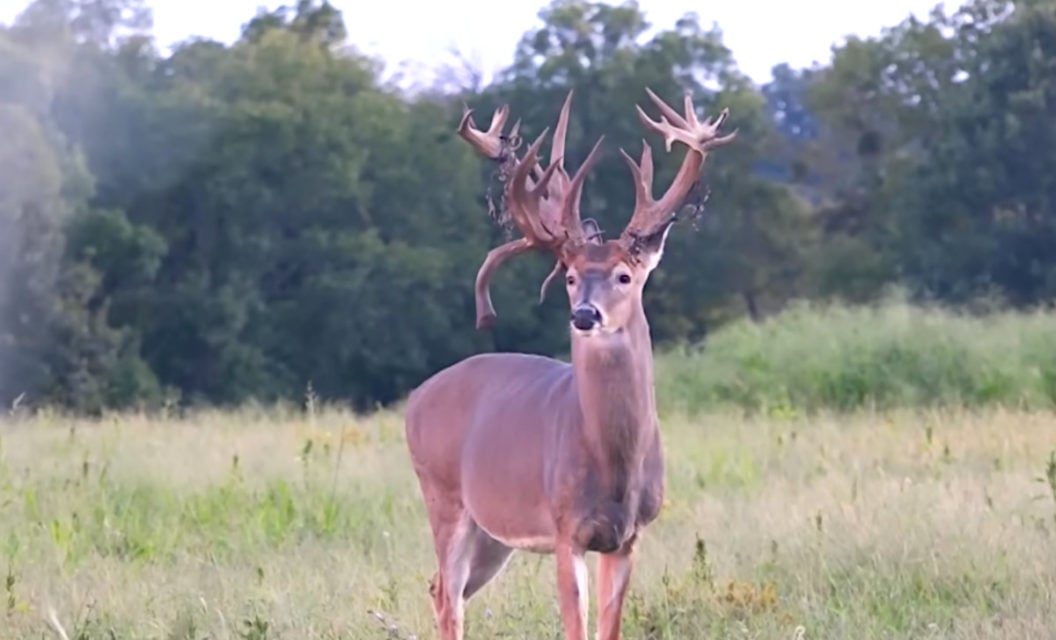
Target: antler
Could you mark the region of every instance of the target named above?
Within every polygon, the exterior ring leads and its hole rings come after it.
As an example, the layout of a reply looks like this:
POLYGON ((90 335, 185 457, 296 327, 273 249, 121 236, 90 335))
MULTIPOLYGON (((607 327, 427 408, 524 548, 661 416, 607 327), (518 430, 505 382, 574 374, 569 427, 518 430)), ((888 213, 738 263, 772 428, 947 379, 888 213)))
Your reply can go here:
POLYGON ((728 109, 724 109, 715 119, 698 120, 690 93, 686 93, 684 99, 684 115, 679 114, 647 87, 646 92, 661 112, 660 121, 653 121, 640 107, 636 107, 639 118, 645 128, 662 135, 669 153, 675 140, 689 147, 682 164, 672 183, 659 200, 654 199, 652 193, 653 169, 651 149, 644 139, 641 160, 637 163, 621 148, 621 153, 629 166, 635 182, 636 203, 633 215, 621 236, 621 241, 633 248, 640 238, 647 237, 670 224, 698 178, 709 151, 733 141, 737 134, 737 130, 721 137, 718 130, 728 117, 728 109))
POLYGON ((503 105, 493 113, 491 123, 486 131, 479 131, 472 116, 474 110, 466 107, 459 125, 458 132, 473 148, 489 159, 500 160, 503 150, 503 138, 511 139, 516 137, 519 129, 519 120, 514 126, 510 136, 504 136, 503 131, 509 115, 509 105, 503 105))
POLYGON ((549 164, 544 168, 538 155, 549 130, 544 130, 518 161, 510 141, 518 129, 516 123, 510 137, 502 133, 510 112, 505 105, 496 110, 487 131, 481 131, 476 126, 469 108, 464 113, 457 133, 485 157, 502 162, 512 162, 514 166, 505 184, 506 201, 512 220, 524 237, 492 249, 478 271, 475 288, 478 329, 493 325, 495 313, 490 297, 490 279, 499 266, 512 257, 534 249, 551 251, 557 256, 559 264, 568 246, 585 241, 580 219, 579 203, 586 175, 595 162, 601 143, 600 139, 571 180, 564 167, 564 153, 572 95, 570 90, 561 109, 552 143, 549 164))

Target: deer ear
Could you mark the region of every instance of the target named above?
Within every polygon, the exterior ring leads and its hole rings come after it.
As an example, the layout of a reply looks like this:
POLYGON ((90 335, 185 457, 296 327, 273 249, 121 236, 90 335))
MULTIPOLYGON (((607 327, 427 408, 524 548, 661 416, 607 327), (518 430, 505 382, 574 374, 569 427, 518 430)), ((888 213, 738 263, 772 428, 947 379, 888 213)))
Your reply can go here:
POLYGON ((588 218, 581 223, 583 234, 587 241, 594 244, 602 244, 602 233, 599 226, 595 220, 588 218))
POLYGON ((642 257, 647 268, 650 272, 658 266, 661 260, 668 235, 673 225, 674 221, 673 219, 659 228, 650 235, 642 237, 641 244, 642 257))

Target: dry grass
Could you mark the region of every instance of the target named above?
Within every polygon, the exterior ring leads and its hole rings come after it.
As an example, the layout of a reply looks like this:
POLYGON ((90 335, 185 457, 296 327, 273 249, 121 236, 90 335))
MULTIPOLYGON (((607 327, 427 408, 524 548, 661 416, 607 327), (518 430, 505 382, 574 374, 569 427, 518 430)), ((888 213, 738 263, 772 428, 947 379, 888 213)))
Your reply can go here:
MULTIPOLYGON (((95 422, 50 415, 10 420, 0 425, 0 638, 60 637, 48 619, 49 609, 70 638, 434 638, 425 584, 433 568, 428 531, 402 441, 402 422, 391 412, 363 418, 342 412, 244 411, 164 419, 122 414, 95 422)), ((670 498, 661 519, 646 535, 625 621, 627 638, 1050 638, 1056 619, 1056 471, 1045 474, 1056 443, 1056 417, 1043 413, 943 411, 744 419, 730 414, 665 420, 670 498)), ((523 555, 469 607, 469 638, 559 638, 549 557, 523 555)))

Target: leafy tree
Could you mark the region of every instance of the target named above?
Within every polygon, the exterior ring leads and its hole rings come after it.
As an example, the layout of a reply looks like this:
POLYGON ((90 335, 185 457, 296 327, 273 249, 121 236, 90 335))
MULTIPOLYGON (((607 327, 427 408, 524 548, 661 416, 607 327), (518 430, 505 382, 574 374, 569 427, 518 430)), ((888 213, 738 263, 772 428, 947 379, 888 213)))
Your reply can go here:
POLYGON ((142 372, 133 395, 124 395, 112 385, 121 371, 139 365, 123 334, 107 325, 105 309, 90 302, 97 291, 99 274, 85 265, 63 262, 64 241, 63 226, 83 200, 88 181, 77 158, 63 155, 62 138, 26 106, 0 100, 0 129, 8 133, 0 154, 0 401, 6 405, 26 396, 35 403, 47 399, 85 410, 98 410, 104 406, 122 404, 139 396, 151 379, 149 372, 142 372))
POLYGON ((897 194, 895 251, 910 283, 923 293, 962 302, 980 294, 995 293, 1018 306, 1056 299, 1056 158, 1051 151, 1056 140, 1052 124, 1056 119, 1056 7, 1049 3, 980 1, 970 5, 950 20, 956 34, 958 83, 943 95, 942 116, 920 162, 902 170, 900 178, 905 187, 897 194))
POLYGON ((1053 298, 1048 262, 1051 209, 1047 140, 1052 112, 1053 9, 1050 3, 975 0, 950 15, 937 9, 926 23, 910 19, 872 40, 852 39, 836 51, 832 66, 815 72, 808 102, 821 121, 819 144, 807 148, 798 160, 808 166, 819 197, 818 215, 825 249, 813 258, 815 292, 861 299, 875 295, 885 282, 902 282, 919 295, 964 303, 981 294, 1001 296, 1016 304, 1032 304, 1053 298))
POLYGON ((294 33, 304 40, 317 43, 326 47, 333 47, 344 43, 347 33, 341 12, 325 1, 318 5, 314 0, 298 0, 296 7, 281 6, 270 12, 262 10, 244 27, 242 36, 246 41, 258 42, 269 30, 278 29, 294 33))
POLYGON ((785 94, 802 98, 816 123, 811 140, 794 148, 793 170, 803 191, 814 203, 823 250, 815 251, 809 262, 810 286, 815 295, 838 296, 858 302, 875 296, 899 277, 897 260, 890 251, 893 209, 892 199, 898 190, 896 165, 916 161, 938 133, 937 124, 943 119, 942 96, 954 85, 957 71, 953 46, 946 34, 947 17, 937 11, 927 23, 912 18, 885 30, 879 38, 849 38, 845 44, 835 49, 831 66, 801 74, 799 81, 809 83, 805 93, 786 93, 801 89, 796 79, 783 72, 776 80, 788 87, 785 94))
POLYGON ((296 14, 278 12, 268 29, 248 29, 245 39, 230 48, 202 41, 183 44, 167 59, 158 59, 152 50, 125 46, 100 57, 80 56, 87 67, 59 99, 58 115, 69 132, 81 141, 98 180, 94 203, 108 212, 84 219, 71 230, 74 254, 102 271, 110 322, 136 334, 142 355, 164 385, 181 391, 187 401, 229 402, 297 396, 310 382, 318 392, 363 403, 396 399, 425 374, 469 353, 479 341, 461 315, 470 308, 471 264, 459 256, 458 246, 480 246, 486 222, 471 220, 465 212, 475 206, 476 166, 456 145, 449 129, 457 111, 425 102, 410 106, 378 89, 371 63, 305 36, 309 3, 301 3, 296 14), (407 312, 392 306, 397 293, 407 312))

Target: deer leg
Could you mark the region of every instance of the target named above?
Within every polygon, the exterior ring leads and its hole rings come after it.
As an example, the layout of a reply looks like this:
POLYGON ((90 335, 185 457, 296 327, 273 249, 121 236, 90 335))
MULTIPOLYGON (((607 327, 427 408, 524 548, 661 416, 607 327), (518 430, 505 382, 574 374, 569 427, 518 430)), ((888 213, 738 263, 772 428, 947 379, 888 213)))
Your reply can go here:
POLYGON ((556 550, 558 591, 560 609, 566 640, 587 640, 587 603, 588 589, 587 568, 583 552, 563 543, 556 550))
POLYGON ((439 608, 438 621, 441 640, 462 640, 464 623, 464 594, 469 577, 473 551, 473 541, 477 528, 464 510, 451 530, 440 566, 441 586, 438 601, 434 603, 434 608, 439 608))
POLYGON ((444 603, 446 600, 443 583, 443 576, 442 572, 438 570, 429 581, 429 592, 434 615, 439 628, 441 625, 441 618, 444 607, 444 603))
MULTIPOLYGON (((433 604, 442 640, 462 640, 464 631, 464 603, 497 574, 505 565, 513 550, 490 537, 463 511, 445 538, 446 542, 442 547, 443 554, 440 558, 441 569, 429 589, 433 597, 433 604)), ((438 540, 438 555, 441 547, 438 540)))
POLYGON ((439 633, 441 640, 462 640, 462 594, 468 576, 469 540, 476 528, 460 501, 420 477, 420 484, 432 532, 438 568, 430 582, 429 591, 439 633))
POLYGON ((604 554, 599 556, 597 568, 598 618, 598 627, 597 640, 619 640, 623 602, 629 585, 633 564, 633 547, 628 547, 612 554, 604 554))
POLYGON ((452 606, 451 589, 450 585, 452 574, 450 560, 452 556, 451 550, 456 540, 457 526, 453 524, 444 523, 438 525, 434 524, 434 541, 438 563, 438 569, 430 581, 429 590, 433 610, 441 640, 451 640, 460 636, 455 635, 457 625, 453 622, 454 612, 452 606))
POLYGON ((499 573, 506 565, 511 555, 514 550, 492 538, 478 526, 474 536, 469 576, 463 594, 464 598, 468 600, 499 573))

